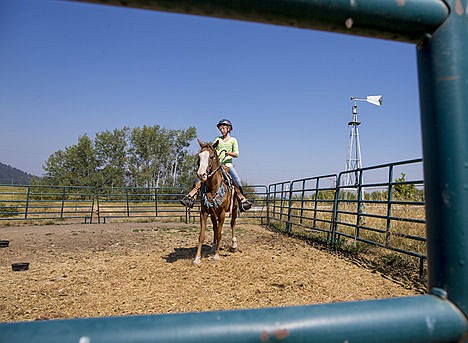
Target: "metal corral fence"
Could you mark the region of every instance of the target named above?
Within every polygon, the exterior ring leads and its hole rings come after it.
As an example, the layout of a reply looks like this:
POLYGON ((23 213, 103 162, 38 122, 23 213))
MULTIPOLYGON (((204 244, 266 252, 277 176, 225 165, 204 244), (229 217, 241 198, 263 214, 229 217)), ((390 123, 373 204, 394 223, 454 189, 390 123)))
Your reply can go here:
POLYGON ((348 246, 359 250, 359 244, 365 243, 417 258, 419 262, 419 274, 422 279, 424 272, 424 262, 426 258, 426 245, 424 195, 424 182, 421 178, 422 172, 422 159, 414 159, 364 168, 358 170, 295 180, 269 185, 269 203, 267 215, 267 224, 291 234, 306 234, 334 246, 348 246), (351 185, 343 184, 347 173, 355 173, 356 184, 351 185))
MULTIPOLYGON (((85 223, 105 223, 109 220, 164 218, 179 218, 180 221, 195 222, 199 215, 199 202, 191 209, 182 206, 179 201, 187 190, 175 187, 151 188, 135 188, 129 187, 115 188, 105 188, 58 186, 0 185, 0 221, 36 221, 46 220, 55 221, 74 221, 78 220, 85 223)), ((245 194, 252 200, 254 205, 251 211, 241 214, 239 218, 260 218, 265 215, 267 204, 267 186, 262 185, 258 186, 249 186, 250 191, 245 194)))
MULTIPOLYGON (((239 218, 257 218, 263 224, 271 225, 288 233, 306 234, 314 236, 334 246, 348 245, 358 249, 358 244, 364 243, 384 248, 419 259, 420 276, 423 277, 424 263, 426 256, 425 217, 423 191, 424 181, 419 178, 408 178, 412 175, 422 176, 422 158, 369 167, 350 172, 355 174, 356 185, 343 185, 342 180, 346 179, 346 172, 307 178, 273 184, 268 186, 256 185, 248 187, 247 197, 254 203, 252 209, 241 214, 239 218)), ((187 190, 175 187, 153 188, 115 188, 69 187, 0 185, 0 220, 80 220, 85 223, 105 223, 111 220, 165 218, 176 218, 187 223, 198 221, 199 203, 192 209, 187 209, 178 202, 187 190)))
POLYGON ((92 217, 95 206, 95 193, 92 187, 46 186, 12 185, 0 185, 0 220, 26 220, 30 221, 35 220, 75 220, 77 219, 85 221, 92 217))

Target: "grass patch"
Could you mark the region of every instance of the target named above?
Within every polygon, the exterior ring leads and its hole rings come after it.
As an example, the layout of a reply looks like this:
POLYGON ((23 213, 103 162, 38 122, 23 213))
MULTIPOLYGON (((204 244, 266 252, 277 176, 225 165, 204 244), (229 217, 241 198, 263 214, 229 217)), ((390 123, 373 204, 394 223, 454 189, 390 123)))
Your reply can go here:
POLYGON ((0 217, 13 217, 19 215, 19 212, 17 207, 9 205, 3 204, 5 203, 0 203, 0 217))

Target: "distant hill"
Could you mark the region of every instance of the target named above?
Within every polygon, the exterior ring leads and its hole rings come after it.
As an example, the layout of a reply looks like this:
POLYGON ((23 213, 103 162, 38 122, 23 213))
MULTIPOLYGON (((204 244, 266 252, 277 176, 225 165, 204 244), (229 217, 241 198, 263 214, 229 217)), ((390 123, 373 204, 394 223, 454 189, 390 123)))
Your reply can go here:
POLYGON ((0 162, 0 184, 29 184, 30 181, 34 176, 18 169, 6 164, 0 162))

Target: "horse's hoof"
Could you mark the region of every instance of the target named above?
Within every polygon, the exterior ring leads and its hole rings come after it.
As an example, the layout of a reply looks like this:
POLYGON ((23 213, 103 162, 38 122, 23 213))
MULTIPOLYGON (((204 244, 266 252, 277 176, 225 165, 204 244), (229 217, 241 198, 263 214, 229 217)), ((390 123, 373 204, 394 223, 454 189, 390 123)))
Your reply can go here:
POLYGON ((238 247, 237 243, 237 239, 235 238, 233 238, 232 241, 231 250, 236 251, 238 247))
POLYGON ((193 262, 193 265, 196 266, 200 266, 201 262, 201 258, 200 257, 196 257, 193 262))
POLYGON ((218 263, 220 259, 220 258, 219 254, 215 254, 213 257, 214 262, 218 263))

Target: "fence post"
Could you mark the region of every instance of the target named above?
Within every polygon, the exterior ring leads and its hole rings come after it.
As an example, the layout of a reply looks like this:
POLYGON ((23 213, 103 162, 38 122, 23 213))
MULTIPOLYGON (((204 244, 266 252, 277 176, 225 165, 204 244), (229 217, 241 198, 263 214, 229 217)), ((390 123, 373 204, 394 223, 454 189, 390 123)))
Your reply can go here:
POLYGON ((292 200, 293 186, 293 182, 292 180, 289 184, 289 193, 287 218, 286 227, 286 231, 289 233, 291 233, 292 229, 291 217, 292 211, 292 200))
POLYGON ((354 245, 356 245, 356 239, 359 237, 360 233, 361 220, 362 218, 363 204, 362 199, 363 201, 363 190, 362 186, 363 180, 363 173, 362 169, 360 169, 355 172, 359 173, 359 178, 355 180, 360 180, 358 181, 357 196, 357 210, 356 225, 355 230, 354 245))
POLYGON ((25 219, 27 219, 28 215, 29 204, 30 192, 30 187, 32 186, 28 185, 27 192, 26 200, 25 211, 25 219))
POLYGON ((268 185, 267 189, 266 198, 266 223, 269 227, 270 223, 270 191, 271 185, 268 185))
POLYGON ((317 223, 316 225, 317 219, 317 213, 319 189, 319 182, 320 178, 316 178, 315 192, 314 199, 314 212, 313 227, 315 230, 317 223))
POLYGON ((334 197, 334 201, 332 211, 332 216, 331 231, 329 239, 331 245, 334 246, 336 242, 336 233, 337 229, 339 200, 341 187, 340 186, 342 173, 341 172, 338 176, 335 187, 334 197))
POLYGON ((393 189, 393 170, 394 165, 389 166, 388 183, 387 204, 387 216, 385 245, 388 246, 390 242, 391 232, 391 220, 390 218, 392 214, 393 189))
POLYGON ((158 217, 158 187, 156 187, 155 190, 155 217, 158 217))
POLYGON ((303 218, 304 205, 305 187, 305 179, 303 179, 302 182, 301 203, 301 207, 300 216, 299 221, 300 219, 300 224, 304 223, 303 222, 303 218))
POLYGON ((94 208, 94 203, 96 200, 96 204, 97 210, 96 208, 98 219, 98 224, 101 224, 101 209, 99 206, 99 189, 98 191, 95 187, 93 194, 93 202, 91 206, 91 218, 88 223, 92 224, 93 220, 94 208))
POLYGON ((125 189, 126 193, 125 192, 126 196, 126 205, 127 217, 131 216, 130 215, 129 203, 128 188, 125 189))
POLYGON ((281 185, 280 202, 280 223, 283 219, 284 201, 284 184, 286 183, 282 183, 281 185))
POLYGON ((275 183, 274 187, 273 200, 273 215, 277 214, 276 213, 276 202, 277 190, 277 186, 275 183))
POLYGON ((63 187, 62 196, 61 209, 60 214, 60 218, 63 219, 63 213, 64 207, 65 195, 66 189, 65 191, 65 186, 63 187))
POLYGON ((424 169, 426 204, 426 221, 429 275, 428 287, 444 289, 450 301, 454 302, 468 317, 468 210, 468 140, 468 26, 466 1, 454 0, 446 0, 445 2, 451 9, 449 17, 432 35, 426 34, 421 40, 417 49, 424 164, 424 169))

